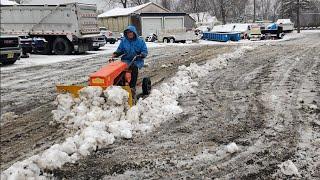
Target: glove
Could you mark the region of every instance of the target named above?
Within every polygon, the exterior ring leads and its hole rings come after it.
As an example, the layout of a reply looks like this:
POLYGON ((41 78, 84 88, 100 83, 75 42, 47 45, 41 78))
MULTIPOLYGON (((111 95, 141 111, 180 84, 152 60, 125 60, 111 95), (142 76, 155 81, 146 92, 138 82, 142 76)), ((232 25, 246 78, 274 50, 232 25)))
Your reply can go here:
POLYGON ((114 58, 111 57, 108 61, 109 61, 109 63, 116 61, 114 59, 114 58))
POLYGON ((114 58, 118 57, 117 56, 117 54, 113 53, 110 59, 109 58, 109 63, 116 61, 115 60, 114 58))
POLYGON ((135 57, 140 58, 144 58, 146 57, 142 54, 139 54, 135 57))

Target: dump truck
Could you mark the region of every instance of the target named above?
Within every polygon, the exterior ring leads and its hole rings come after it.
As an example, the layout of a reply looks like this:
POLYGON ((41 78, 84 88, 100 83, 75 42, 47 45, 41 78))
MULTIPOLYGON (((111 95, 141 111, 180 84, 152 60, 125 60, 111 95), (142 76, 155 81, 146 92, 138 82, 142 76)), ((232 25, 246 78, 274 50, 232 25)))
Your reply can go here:
POLYGON ((90 49, 92 45, 92 38, 99 36, 99 30, 97 20, 96 5, 77 3, 67 3, 69 4, 49 5, 1 5, 1 34, 22 36, 23 35, 27 35, 33 38, 44 38, 47 42, 45 47, 36 50, 39 54, 51 54, 64 55, 74 53, 82 53, 90 49))

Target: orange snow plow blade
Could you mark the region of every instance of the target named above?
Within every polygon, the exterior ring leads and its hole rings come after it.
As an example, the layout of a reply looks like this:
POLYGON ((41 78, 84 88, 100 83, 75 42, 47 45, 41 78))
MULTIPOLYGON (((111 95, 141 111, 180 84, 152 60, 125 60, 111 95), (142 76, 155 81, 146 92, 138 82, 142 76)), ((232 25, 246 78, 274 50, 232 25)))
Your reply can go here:
MULTIPOLYGON (((89 86, 97 86, 103 88, 103 91, 104 90, 118 82, 116 82, 117 77, 121 75, 121 73, 126 71, 128 67, 126 63, 120 61, 116 61, 108 64, 97 71, 89 75, 89 80, 88 82, 89 86)), ((60 93, 68 93, 72 94, 73 97, 79 97, 79 91, 83 88, 88 86, 85 82, 84 84, 76 85, 57 85, 57 91, 60 93)), ((133 97, 131 89, 129 86, 120 86, 129 93, 129 96, 128 103, 130 107, 133 105, 133 97)))
MULTIPOLYGON (((56 88, 58 93, 69 93, 75 98, 79 97, 79 91, 83 88, 88 86, 80 85, 57 85, 56 88)), ((129 95, 128 102, 129 106, 132 107, 133 105, 133 97, 131 89, 129 86, 121 86, 123 89, 127 91, 129 95)), ((102 87, 104 91, 107 87, 102 87)))
POLYGON ((58 93, 69 93, 74 97, 76 98, 79 97, 79 90, 80 90, 86 86, 78 85, 58 85, 56 86, 58 93))

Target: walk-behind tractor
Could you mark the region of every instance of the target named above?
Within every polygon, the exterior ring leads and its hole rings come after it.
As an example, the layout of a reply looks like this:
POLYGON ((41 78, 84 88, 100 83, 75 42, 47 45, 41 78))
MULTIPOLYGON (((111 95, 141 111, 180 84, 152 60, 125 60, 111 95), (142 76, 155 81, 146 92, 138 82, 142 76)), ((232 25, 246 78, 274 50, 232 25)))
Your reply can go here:
MULTIPOLYGON (((124 62, 120 61, 112 61, 106 65, 96 72, 92 73, 89 77, 88 86, 99 86, 105 89, 111 86, 120 86, 128 92, 129 96, 128 103, 130 107, 135 104, 135 100, 138 95, 135 90, 131 89, 129 85, 131 80, 131 72, 129 69, 132 63, 128 65, 124 62)), ((61 93, 71 93, 75 97, 79 97, 79 90, 80 90, 88 85, 83 84, 79 85, 57 85, 57 91, 61 93)), ((138 86, 142 86, 142 95, 149 95, 151 90, 151 81, 149 77, 144 77, 142 82, 138 83, 138 86)), ((131 61, 134 62, 135 58, 131 61)))

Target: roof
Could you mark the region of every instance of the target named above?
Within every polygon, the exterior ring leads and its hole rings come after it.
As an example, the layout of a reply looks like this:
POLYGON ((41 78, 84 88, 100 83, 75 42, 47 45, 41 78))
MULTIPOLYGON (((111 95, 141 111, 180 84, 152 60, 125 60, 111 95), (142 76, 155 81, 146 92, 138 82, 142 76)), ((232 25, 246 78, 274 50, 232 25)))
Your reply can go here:
POLYGON ((160 12, 151 13, 147 12, 149 13, 141 13, 140 16, 184 16, 187 14, 185 13, 180 13, 172 12, 168 12, 158 13, 160 12))
POLYGON ((97 16, 100 18, 105 17, 112 17, 123 16, 127 16, 136 12, 152 4, 153 4, 167 11, 170 11, 160 6, 155 3, 151 2, 137 6, 128 8, 115 8, 105 12, 97 16))
POLYGON ((13 1, 5 0, 0 0, 0 4, 3 5, 17 5, 19 4, 13 1))

